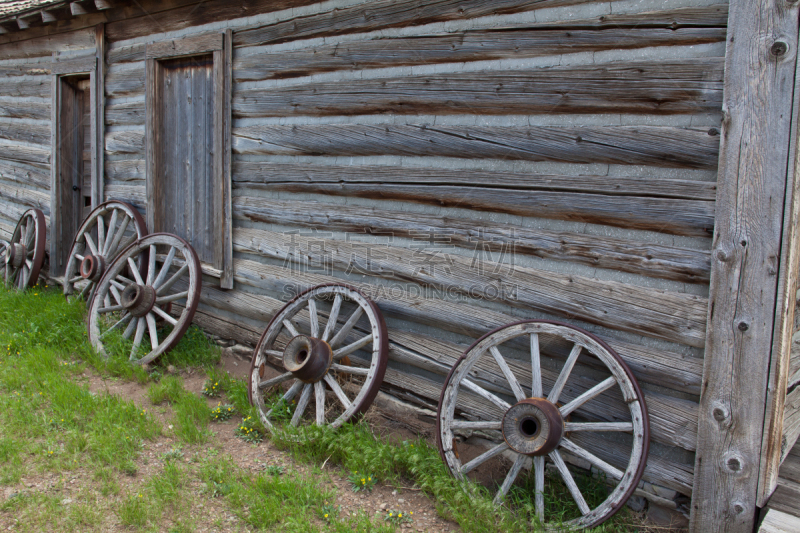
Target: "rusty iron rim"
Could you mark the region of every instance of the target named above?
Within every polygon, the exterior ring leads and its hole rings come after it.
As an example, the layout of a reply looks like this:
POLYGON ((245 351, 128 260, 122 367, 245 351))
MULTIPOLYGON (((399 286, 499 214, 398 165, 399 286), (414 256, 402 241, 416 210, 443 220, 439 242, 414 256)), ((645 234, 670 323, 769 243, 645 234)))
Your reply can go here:
MULTIPOLYGON (((628 378, 633 388, 641 410, 643 426, 642 451, 641 457, 627 489, 618 502, 611 506, 610 512, 599 522, 591 526, 594 527, 614 516, 625 504, 634 493, 640 482, 644 472, 649 453, 650 439, 650 431, 649 416, 644 396, 636 379, 629 367, 617 352, 598 336, 581 328, 561 321, 532 319, 513 322, 497 327, 486 333, 472 343, 455 362, 446 376, 437 407, 436 426, 436 444, 441 460, 447 465, 444 447, 442 441, 442 430, 441 425, 442 409, 446 388, 460 364, 464 361, 471 350, 485 339, 507 328, 521 324, 534 323, 542 323, 571 328, 589 337, 603 347, 618 363, 628 378)), ((457 445, 454 438, 452 445, 454 453, 458 455, 457 445)))

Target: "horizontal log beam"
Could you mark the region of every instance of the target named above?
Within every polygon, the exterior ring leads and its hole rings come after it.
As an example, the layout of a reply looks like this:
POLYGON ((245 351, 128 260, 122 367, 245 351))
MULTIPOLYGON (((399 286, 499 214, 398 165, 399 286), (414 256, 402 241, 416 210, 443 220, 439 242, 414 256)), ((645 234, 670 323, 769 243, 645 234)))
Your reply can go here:
MULTIPOLYGON (((0 139, 4 139, 8 140, 40 145, 45 149, 49 148, 51 134, 49 125, 35 124, 20 122, 13 119, 0 119, 0 139)), ((0 82, 0 86, 4 85, 0 82)))
POLYGON ((560 161, 572 163, 601 163, 682 168, 716 169, 720 139, 717 130, 668 127, 636 126, 575 127, 552 126, 528 127, 485 127, 376 124, 372 125, 326 124, 322 125, 265 125, 234 128, 233 153, 263 155, 318 155, 351 156, 393 155, 410 156, 437 156, 476 159, 481 158, 538 161, 560 161))
MULTIPOLYGON (((624 271, 640 275, 692 283, 708 283, 711 257, 708 252, 646 243, 609 237, 532 229, 521 226, 473 220, 388 210, 377 207, 332 205, 317 202, 287 201, 236 195, 233 200, 233 219, 318 229, 322 231, 337 231, 415 239, 427 239, 436 238, 445 244, 481 252, 488 251, 497 253, 510 252, 578 263, 600 268, 624 271)), ((107 165, 118 179, 126 179, 129 174, 127 169, 133 167, 137 178, 143 179, 143 161, 119 161, 107 165)))
POLYGON ((543 271, 530 268, 483 262, 477 265, 469 258, 453 254, 441 254, 384 245, 373 245, 240 228, 233 230, 234 251, 253 253, 302 265, 326 265, 330 268, 451 291, 466 297, 498 301, 511 306, 579 319, 606 327, 663 339, 692 346, 703 347, 707 309, 707 298, 633 286, 627 284, 543 271))
POLYGON ((722 99, 723 62, 721 58, 654 62, 627 62, 596 66, 547 67, 528 70, 474 72, 326 82, 317 82, 299 86, 245 89, 235 92, 232 108, 236 118, 299 116, 326 116, 380 114, 422 115, 473 114, 485 115, 526 114, 606 113, 664 115, 669 114, 699 114, 720 112, 722 99))
MULTIPOLYGON (((339 42, 298 50, 241 54, 234 62, 234 80, 239 81, 253 81, 304 76, 325 72, 409 65, 526 58, 589 51, 631 49, 658 46, 684 46, 725 41, 725 28, 629 28, 614 27, 601 30, 589 29, 550 29, 551 23, 506 28, 499 30, 472 30, 433 36, 384 38, 350 42, 339 42)), ((575 21, 573 25, 591 24, 593 21, 575 21)))
POLYGON ((49 101, 42 98, 41 101, 21 101, 12 97, 2 97, 0 100, 0 118, 21 118, 45 120, 50 119, 50 108, 49 101))

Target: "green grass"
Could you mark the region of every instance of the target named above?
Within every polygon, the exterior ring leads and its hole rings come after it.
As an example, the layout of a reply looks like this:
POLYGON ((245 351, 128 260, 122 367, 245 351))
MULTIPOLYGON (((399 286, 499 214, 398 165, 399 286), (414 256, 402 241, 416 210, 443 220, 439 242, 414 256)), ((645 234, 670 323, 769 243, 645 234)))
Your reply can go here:
MULTIPOLYGON (((290 469, 253 472, 237 466, 233 459, 210 448, 206 455, 190 455, 193 448, 214 438, 209 426, 211 411, 205 398, 186 391, 181 377, 166 373, 166 367, 201 368, 239 415, 255 428, 261 429, 257 411, 248 401, 246 384, 215 367, 221 353, 198 328, 191 328, 177 347, 146 370, 127 361, 131 342, 111 339, 106 343, 108 358, 97 355, 88 342, 84 321, 85 307, 81 301, 66 301, 59 290, 37 288, 20 293, 0 288, 0 485, 15 486, 31 476, 54 475, 62 485, 73 472, 88 471, 92 491, 82 491, 71 504, 32 489, 0 503, 0 518, 13 514, 22 530, 103 530, 111 516, 126 528, 141 530, 191 531, 197 529, 197 498, 237 518, 240 526, 257 531, 394 532, 396 522, 381 516, 339 515, 334 488, 322 482, 329 475, 313 467, 305 475, 290 469), (147 397, 153 405, 170 405, 169 431, 148 410, 106 393, 92 394, 82 381, 86 371, 111 379, 135 381, 147 386, 147 397), (141 479, 142 447, 174 433, 181 445, 158 455, 153 473, 141 479)), ((475 484, 457 482, 448 472, 434 448, 422 439, 395 444, 383 443, 365 423, 357 423, 333 431, 328 428, 279 426, 267 436, 279 447, 290 451, 297 459, 314 464, 339 464, 345 477, 352 472, 367 473, 380 483, 401 487, 411 484, 433 497, 440 515, 456 522, 467 532, 526 532, 536 529, 530 502, 530 479, 513 488, 504 507, 495 508, 490 490, 475 484)), ((564 485, 555 480, 547 485, 548 517, 572 518, 578 512, 564 485)), ((599 481, 584 477, 577 479, 591 506, 605 497, 605 489, 599 481)), ((625 511, 595 531, 610 532, 631 531, 625 511)), ((220 521, 219 528, 231 527, 231 523, 220 521)))

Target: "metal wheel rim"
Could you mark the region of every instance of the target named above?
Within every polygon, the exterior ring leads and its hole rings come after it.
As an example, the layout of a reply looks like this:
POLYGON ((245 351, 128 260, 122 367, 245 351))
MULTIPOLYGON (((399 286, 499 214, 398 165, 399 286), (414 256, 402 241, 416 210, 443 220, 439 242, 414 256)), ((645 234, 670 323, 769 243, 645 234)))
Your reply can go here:
MULTIPOLYGON (((84 279, 80 275, 80 266, 86 247, 85 235, 100 223, 99 218, 110 212, 112 217, 113 226, 109 224, 102 241, 94 243, 93 238, 89 236, 94 246, 102 249, 98 255, 103 257, 106 265, 110 265, 117 256, 135 241, 142 238, 148 234, 146 223, 137 209, 128 203, 112 200, 99 205, 89 214, 81 225, 72 242, 64 273, 63 284, 64 294, 68 296, 74 293, 74 283, 84 279), (123 237, 124 230, 133 223, 135 236, 129 240, 123 237), (127 219, 119 220, 119 215, 114 219, 114 211, 122 212, 127 219), (122 228, 117 239, 115 228, 122 228), (84 249, 79 249, 82 243, 84 249)), ((86 296, 87 300, 91 300, 96 282, 88 279, 88 282, 79 294, 80 298, 86 296)), ((140 262, 145 263, 146 258, 142 257, 140 262)), ((140 269, 145 268, 145 264, 140 264, 140 269)), ((105 230, 105 218, 103 224, 105 230)))
POLYGON ((18 289, 35 286, 38 280, 39 274, 45 258, 46 226, 44 215, 41 210, 33 208, 23 213, 15 229, 3 255, 4 271, 4 279, 7 286, 11 280, 18 289), (26 256, 25 263, 17 268, 5 263, 9 251, 9 247, 15 244, 20 244, 24 239, 26 248, 26 256))
MULTIPOLYGON (((632 451, 627 467, 618 479, 618 483, 601 504, 578 518, 563 523, 549 524, 543 514, 544 499, 535 493, 537 517, 548 531, 561 531, 565 529, 579 529, 597 526, 615 514, 634 492, 641 479, 649 450, 649 419, 643 395, 631 371, 617 353, 598 337, 577 327, 554 321, 530 320, 506 325, 489 332, 470 346, 453 366, 445 381, 437 411, 437 444, 442 458, 453 476, 463 480, 467 472, 462 473, 463 466, 453 446, 454 440, 453 425, 459 387, 464 388, 462 384, 480 357, 491 353, 491 347, 496 347, 512 339, 536 333, 538 354, 538 334, 556 331, 568 334, 560 337, 575 343, 579 342, 606 365, 611 372, 614 383, 621 391, 630 410, 633 439, 632 451), (629 388, 628 393, 618 380, 622 380, 629 388)), ((602 471, 613 467, 575 444, 567 438, 563 438, 551 455, 560 455, 560 450, 565 449, 570 453, 580 451, 588 453, 592 459, 587 461, 602 471)), ((507 450, 515 453, 504 441, 466 464, 469 472, 490 458, 507 450), (474 460, 478 465, 470 465, 474 460)), ((503 489, 508 490, 521 469, 523 454, 516 454, 516 459, 495 498, 495 503, 502 501, 503 489)), ((536 476, 536 488, 543 486, 545 456, 533 457, 533 467, 539 466, 542 474, 536 476)), ((569 364, 571 354, 559 373, 559 378, 569 364)), ((579 408, 570 406, 571 402, 558 408, 575 410, 579 408)), ((534 343, 531 339, 531 359, 534 359, 534 343)), ((571 371, 570 366, 562 386, 567 382, 571 371)), ((570 424, 566 423, 565 430, 570 432, 570 424)), ((544 390, 540 382, 540 389, 543 397, 544 390)), ((606 472, 611 479, 615 477, 606 472)))
MULTIPOLYGON (((297 425, 309 402, 313 391, 315 402, 316 423, 339 427, 348 420, 365 412, 370 406, 378 392, 384 376, 388 359, 388 334, 383 317, 378 306, 357 289, 346 284, 330 283, 313 287, 299 294, 278 311, 264 331, 255 349, 251 363, 249 389, 250 401, 258 407, 260 419, 267 428, 273 427, 273 414, 265 404, 264 392, 285 382, 292 382, 290 388, 282 397, 289 402, 299 394, 298 405, 290 423, 297 425), (345 405, 336 388, 336 375, 354 373, 353 366, 346 370, 341 368, 341 358, 326 372, 324 378, 313 385, 305 384, 286 370, 268 387, 258 387, 262 380, 259 369, 267 362, 268 350, 274 353, 273 346, 280 333, 285 330, 284 321, 290 321, 305 311, 310 313, 309 302, 327 295, 346 297, 361 309, 361 317, 366 314, 372 330, 368 333, 348 334, 346 329, 356 311, 340 326, 341 315, 337 315, 337 325, 326 337, 333 342, 334 356, 354 344, 349 341, 355 338, 362 340, 371 336, 372 354, 365 380, 355 398, 351 399, 349 406, 345 405), (344 411, 330 423, 324 419, 325 404, 324 399, 326 390, 331 390, 344 411), (319 397, 323 398, 321 420, 319 397), (296 416, 299 409, 301 416, 296 416)), ((324 336, 328 328, 329 316, 323 327, 321 316, 318 320, 317 333, 324 336)), ((291 323, 301 333, 313 333, 309 319, 308 328, 291 323)))
POLYGON ((88 333, 90 342, 99 353, 107 355, 101 338, 113 329, 126 329, 123 335, 134 336, 134 345, 129 357, 131 361, 140 364, 146 364, 173 348, 180 340, 190 326, 199 302, 202 279, 200 261, 192 247, 182 238, 167 233, 155 233, 133 243, 119 254, 98 283, 89 307, 88 333), (120 300, 115 293, 121 294, 128 286, 140 280, 126 280, 122 274, 129 267, 132 272, 136 264, 134 258, 147 253, 148 261, 147 275, 138 284, 152 286, 161 300, 156 300, 156 305, 142 317, 133 316, 124 323, 125 315, 120 315, 120 320, 101 333, 99 317, 110 304, 115 307, 120 306, 120 300), (182 312, 178 318, 171 317, 173 330, 161 340, 155 330, 157 319, 167 317, 157 311, 163 305, 177 301, 168 299, 169 290, 173 290, 172 295, 183 294, 180 300, 185 299, 182 312), (151 351, 140 357, 136 356, 137 340, 141 343, 146 332, 151 342, 151 351), (163 260, 153 251, 157 245, 170 246, 170 251, 163 260), (175 272, 164 272, 163 268, 168 259, 171 267, 180 265, 175 272), (159 342, 153 347, 153 334, 159 342), (178 290, 173 289, 178 284, 178 290))

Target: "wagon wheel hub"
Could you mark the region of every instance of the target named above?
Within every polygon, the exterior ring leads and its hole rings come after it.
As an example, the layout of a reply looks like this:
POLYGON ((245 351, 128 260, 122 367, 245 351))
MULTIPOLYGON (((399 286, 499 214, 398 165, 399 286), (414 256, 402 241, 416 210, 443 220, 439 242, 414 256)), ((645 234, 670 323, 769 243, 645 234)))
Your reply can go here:
POLYGON ((134 317, 141 317, 147 315, 152 309, 155 303, 156 297, 156 292, 154 288, 148 285, 131 284, 121 293, 121 303, 134 317))
POLYGON ((322 380, 333 362, 333 352, 331 346, 326 342, 318 338, 302 335, 298 335, 291 339, 284 350, 283 357, 283 366, 298 379, 306 383, 314 383, 322 380))
POLYGON ((507 411, 502 422, 502 431, 504 439, 511 449, 521 454, 532 456, 541 456, 546 455, 557 447, 561 440, 564 432, 564 420, 557 406, 544 398, 528 398, 518 402, 507 411))
POLYGON ((95 256, 91 255, 86 255, 80 265, 80 275, 85 279, 95 282, 99 281, 105 271, 106 265, 105 257, 98 255, 95 256))
POLYGON ((11 266, 13 268, 20 268, 23 264, 27 256, 27 250, 26 246, 20 243, 12 243, 7 249, 5 261, 7 265, 11 266))

